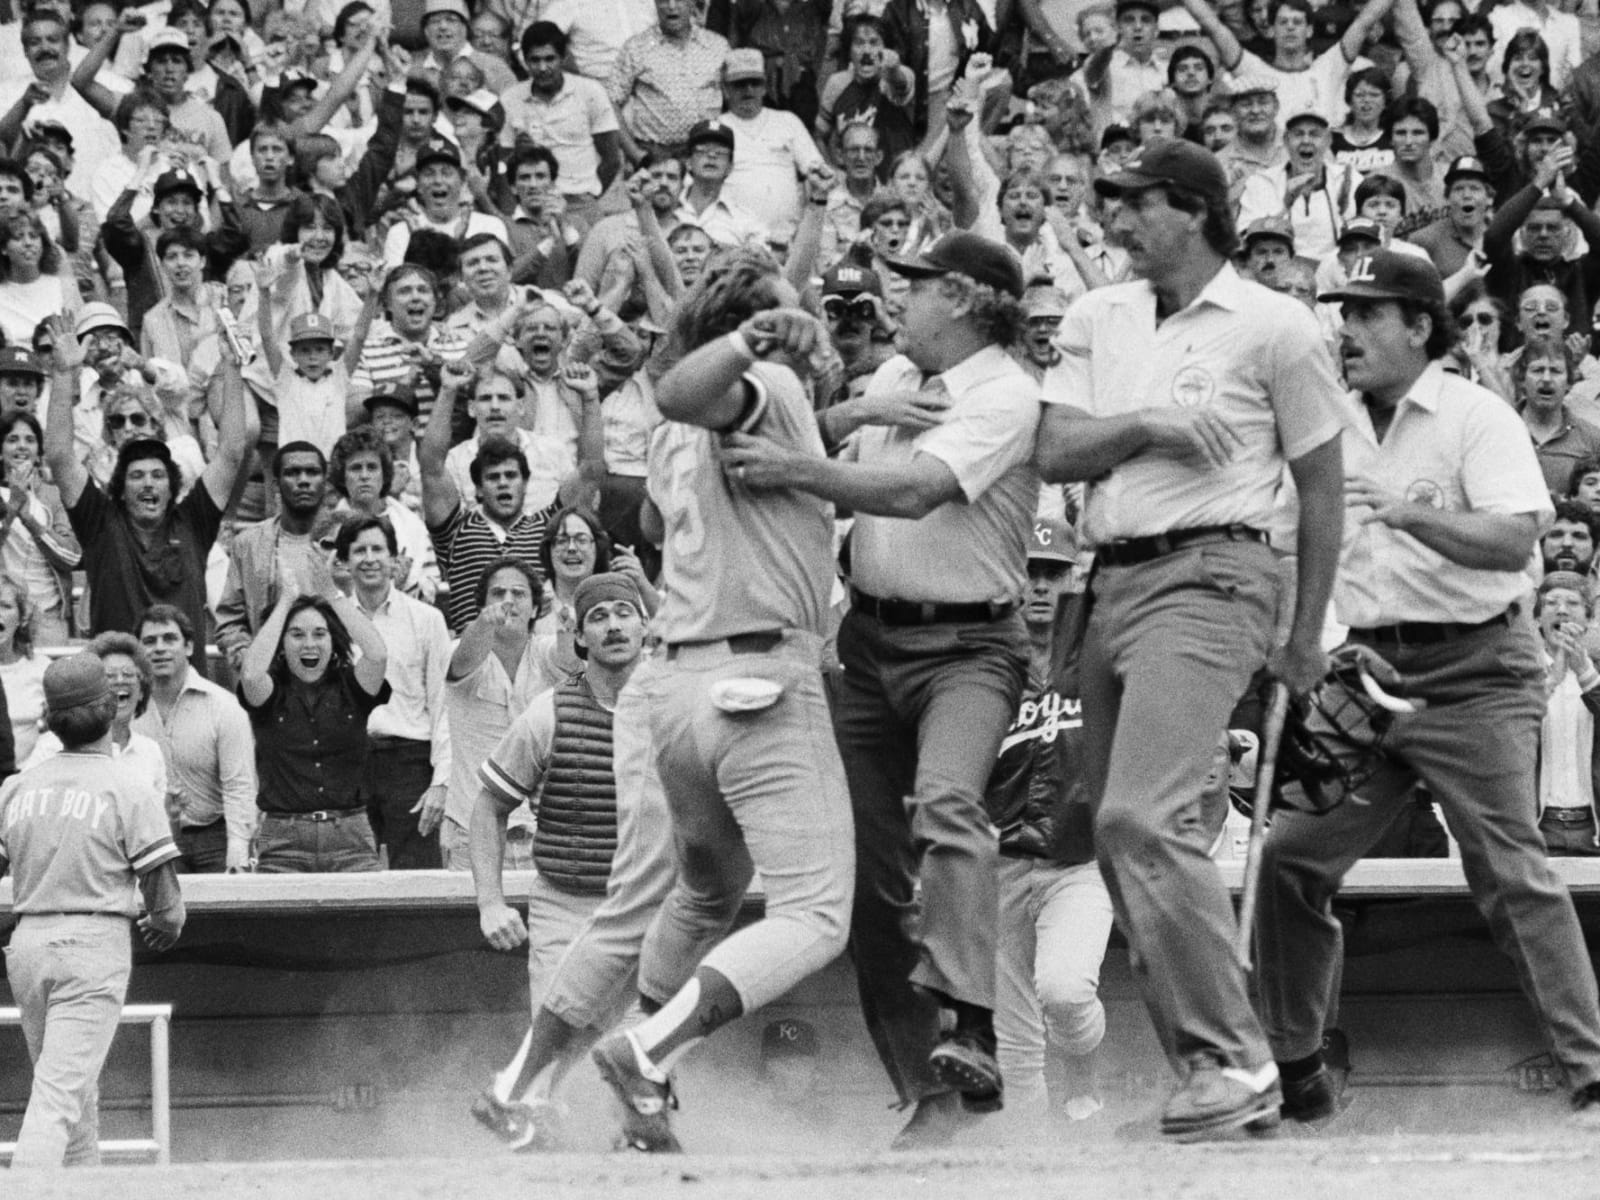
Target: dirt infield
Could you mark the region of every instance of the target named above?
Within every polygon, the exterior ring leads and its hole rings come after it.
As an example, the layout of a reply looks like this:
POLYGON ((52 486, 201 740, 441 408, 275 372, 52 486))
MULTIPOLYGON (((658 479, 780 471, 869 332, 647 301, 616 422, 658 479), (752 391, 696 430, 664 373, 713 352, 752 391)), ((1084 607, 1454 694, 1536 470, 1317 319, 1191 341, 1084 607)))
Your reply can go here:
POLYGON ((107 1168, 46 1177, 0 1174, 0 1195, 48 1200, 451 1200, 456 1197, 624 1198, 692 1197, 696 1200, 992 1200, 999 1197, 1092 1197, 1096 1200, 1210 1200, 1322 1200, 1409 1200, 1413 1197, 1448 1196, 1451 1200, 1518 1195, 1558 1198, 1600 1195, 1600 1138, 1554 1129, 1536 1138, 1514 1136, 1491 1148, 1482 1137, 1294 1139, 1195 1147, 1131 1144, 1057 1153, 988 1152, 793 1159, 692 1156, 673 1158, 577 1155, 526 1157, 495 1154, 476 1160, 346 1161, 107 1168))

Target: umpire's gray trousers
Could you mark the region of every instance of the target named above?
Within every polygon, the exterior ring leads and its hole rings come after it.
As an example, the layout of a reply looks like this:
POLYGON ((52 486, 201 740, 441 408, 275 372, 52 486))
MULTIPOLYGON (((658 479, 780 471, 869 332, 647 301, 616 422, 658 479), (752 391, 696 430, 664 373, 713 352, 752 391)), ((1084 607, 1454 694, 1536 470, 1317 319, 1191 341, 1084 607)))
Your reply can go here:
POLYGON ((1419 777, 1430 787, 1460 847, 1465 878, 1497 944, 1512 960, 1553 1053, 1574 1088, 1600 1080, 1600 1009, 1595 976, 1569 894, 1551 869, 1537 824, 1535 767, 1544 702, 1544 672, 1537 635, 1527 615, 1438 645, 1406 646, 1369 643, 1401 673, 1406 697, 1427 702, 1420 712, 1395 716, 1376 771, 1355 802, 1347 802, 1322 817, 1285 811, 1275 816, 1267 843, 1257 941, 1261 1011, 1278 1059, 1303 1058, 1318 1049, 1342 951, 1342 928, 1331 912, 1332 900, 1350 866, 1367 852, 1399 814, 1409 788, 1419 777))

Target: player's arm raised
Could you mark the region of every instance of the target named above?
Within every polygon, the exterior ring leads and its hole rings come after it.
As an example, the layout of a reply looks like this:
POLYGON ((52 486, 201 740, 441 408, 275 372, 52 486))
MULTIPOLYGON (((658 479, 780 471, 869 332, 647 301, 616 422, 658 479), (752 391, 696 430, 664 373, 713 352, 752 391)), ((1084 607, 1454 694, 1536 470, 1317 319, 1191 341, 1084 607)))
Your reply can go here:
POLYGON ((817 319, 800 309, 775 309, 759 312, 744 322, 736 332, 702 345, 669 370, 656 387, 656 405, 666 419, 716 430, 728 430, 751 423, 760 399, 742 378, 753 363, 780 352, 794 361, 804 361, 827 336, 817 319))

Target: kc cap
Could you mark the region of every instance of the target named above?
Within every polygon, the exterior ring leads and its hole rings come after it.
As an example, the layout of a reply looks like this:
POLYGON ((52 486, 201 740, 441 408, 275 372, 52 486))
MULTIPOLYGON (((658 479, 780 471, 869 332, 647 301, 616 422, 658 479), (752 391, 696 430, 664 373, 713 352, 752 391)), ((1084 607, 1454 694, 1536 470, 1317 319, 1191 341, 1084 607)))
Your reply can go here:
POLYGON ((1417 255, 1404 254, 1386 249, 1378 249, 1355 260, 1345 285, 1318 296, 1320 302, 1355 300, 1405 300, 1443 305, 1445 297, 1441 276, 1430 259, 1417 255))
POLYGON ((882 297, 883 293, 882 284, 876 271, 868 269, 849 263, 840 263, 824 274, 822 281, 821 294, 825 296, 833 295, 852 296, 867 293, 882 297))
POLYGON ((0 349, 0 375, 28 375, 41 380, 46 376, 34 355, 22 346, 9 346, 0 349))
POLYGON ((1167 185, 1178 187, 1217 203, 1225 202, 1229 193, 1226 175, 1218 159, 1209 151, 1185 140, 1170 138, 1158 138, 1150 141, 1133 154, 1116 173, 1095 182, 1096 191, 1103 196, 1116 196, 1126 192, 1167 185))
POLYGON ((308 312, 296 317, 291 323, 288 341, 292 345, 299 342, 319 340, 336 341, 333 323, 328 317, 318 312, 308 312))
POLYGON ((1076 562, 1077 540, 1071 528, 1065 522, 1052 519, 1037 519, 1034 524, 1027 555, 1029 561, 1051 562, 1071 564, 1076 562))
POLYGON ((898 274, 913 278, 960 274, 1020 299, 1024 289, 1024 279, 1020 258, 1008 247, 970 232, 956 231, 945 235, 926 251, 911 259, 892 258, 887 260, 888 266, 898 274))
POLYGON ((765 59, 763 54, 759 49, 749 48, 731 50, 724 59, 723 74, 724 81, 730 83, 742 80, 758 79, 764 81, 766 77, 765 59))
POLYGON ((82 652, 53 661, 45 670, 42 683, 46 706, 51 711, 60 712, 97 701, 109 694, 109 685, 103 663, 99 657, 91 653, 82 652))
POLYGON ((711 143, 724 146, 731 154, 735 148, 734 131, 718 119, 714 119, 698 122, 692 126, 687 137, 687 148, 691 151, 697 146, 703 143, 711 143))
POLYGON ((89 334, 97 330, 108 328, 118 331, 132 345, 133 339, 131 332, 119 313, 112 305, 104 302, 90 302, 82 308, 74 330, 76 337, 81 340, 89 334))

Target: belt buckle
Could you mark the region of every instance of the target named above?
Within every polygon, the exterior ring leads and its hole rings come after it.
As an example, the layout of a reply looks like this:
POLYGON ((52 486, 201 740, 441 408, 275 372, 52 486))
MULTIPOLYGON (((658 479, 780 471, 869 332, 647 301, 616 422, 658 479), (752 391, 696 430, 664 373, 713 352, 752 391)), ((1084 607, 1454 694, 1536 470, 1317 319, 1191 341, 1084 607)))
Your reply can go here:
POLYGON ((328 810, 317 810, 307 814, 309 820, 315 823, 328 823, 336 820, 336 814, 328 810))

